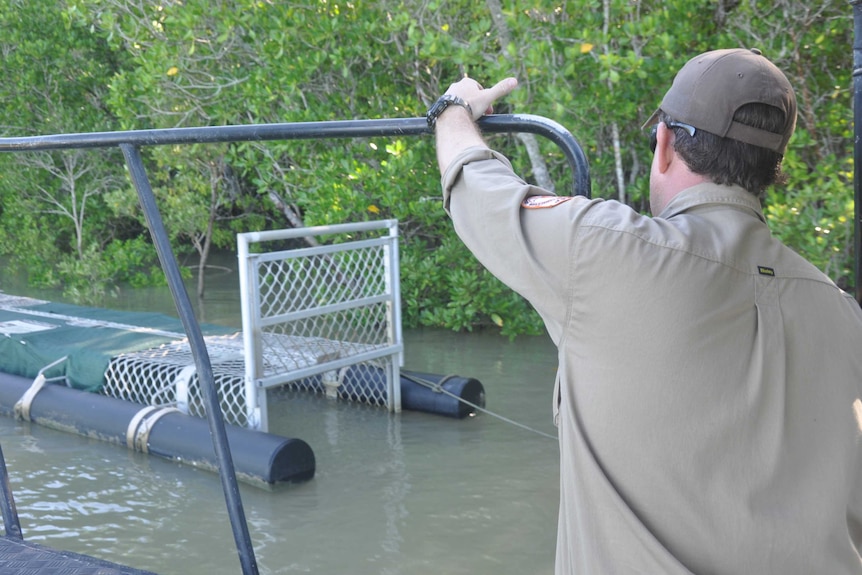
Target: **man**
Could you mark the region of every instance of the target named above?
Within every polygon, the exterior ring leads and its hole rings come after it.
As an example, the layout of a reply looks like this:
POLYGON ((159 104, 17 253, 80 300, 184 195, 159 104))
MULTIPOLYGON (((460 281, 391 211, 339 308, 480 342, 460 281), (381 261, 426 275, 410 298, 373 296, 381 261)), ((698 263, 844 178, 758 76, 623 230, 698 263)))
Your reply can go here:
POLYGON ((651 219, 618 202, 554 196, 519 179, 506 159, 486 146, 474 121, 518 84, 511 77, 486 90, 469 77, 453 84, 428 116, 435 127, 445 206, 461 239, 489 270, 530 301, 539 312, 560 354, 553 409, 560 439, 561 493, 556 566, 557 574, 616 575, 861 574, 862 533, 862 314, 856 302, 816 269, 770 235, 757 197, 780 176, 780 162, 795 125, 797 100, 786 77, 756 50, 718 50, 697 56, 682 68, 651 121, 654 148, 650 184, 651 219))

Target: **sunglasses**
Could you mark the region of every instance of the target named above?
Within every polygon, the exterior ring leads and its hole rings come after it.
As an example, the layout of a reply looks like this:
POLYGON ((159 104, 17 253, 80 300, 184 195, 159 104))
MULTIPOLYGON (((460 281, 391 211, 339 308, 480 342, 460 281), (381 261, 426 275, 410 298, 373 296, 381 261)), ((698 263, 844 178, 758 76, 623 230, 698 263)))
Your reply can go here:
MULTIPOLYGON (((675 128, 677 127, 682 128, 692 137, 694 137, 696 132, 696 128, 688 124, 673 121, 669 121, 664 123, 670 128, 675 128)), ((655 125, 650 129, 649 141, 651 153, 654 153, 657 146, 657 125, 655 125)))

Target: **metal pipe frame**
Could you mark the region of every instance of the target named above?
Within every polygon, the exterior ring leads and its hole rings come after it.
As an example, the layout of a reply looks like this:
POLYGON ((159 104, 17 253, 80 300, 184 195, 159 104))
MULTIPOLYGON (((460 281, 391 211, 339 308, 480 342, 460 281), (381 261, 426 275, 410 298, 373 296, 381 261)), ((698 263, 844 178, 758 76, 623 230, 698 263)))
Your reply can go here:
MULTIPOLYGON (((48 135, 24 137, 0 138, 0 152, 31 151, 114 147, 126 144, 138 147, 160 145, 255 141, 349 138, 384 136, 420 136, 434 133, 423 117, 387 119, 332 121, 200 127, 48 135)), ((559 124, 541 116, 517 114, 484 116, 478 123, 484 133, 531 133, 544 136, 560 147, 572 169, 573 175, 572 194, 590 196, 591 184, 588 161, 580 145, 571 133, 559 124)))
POLYGON ((23 536, 21 527, 11 488, 4 456, 0 447, 0 513, 2 513, 5 532, 5 536, 11 539, 18 540, 22 540, 23 536))

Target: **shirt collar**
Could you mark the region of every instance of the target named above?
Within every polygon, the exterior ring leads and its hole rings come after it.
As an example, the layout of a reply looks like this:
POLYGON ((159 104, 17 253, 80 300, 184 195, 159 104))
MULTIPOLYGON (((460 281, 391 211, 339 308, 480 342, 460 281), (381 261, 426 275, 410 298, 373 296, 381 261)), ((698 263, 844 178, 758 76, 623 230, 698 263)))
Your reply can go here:
POLYGON ((744 189, 738 186, 719 185, 712 183, 702 183, 683 190, 670 201, 658 217, 668 219, 697 207, 710 204, 723 204, 731 206, 736 206, 748 209, 762 221, 766 222, 759 199, 744 189))

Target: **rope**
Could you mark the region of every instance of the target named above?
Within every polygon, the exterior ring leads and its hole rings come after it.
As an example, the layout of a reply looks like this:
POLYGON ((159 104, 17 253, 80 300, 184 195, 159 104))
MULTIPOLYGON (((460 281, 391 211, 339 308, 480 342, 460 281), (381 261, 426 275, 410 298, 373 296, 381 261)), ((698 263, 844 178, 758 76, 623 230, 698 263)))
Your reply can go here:
POLYGON ((415 376, 401 373, 401 376, 409 380, 429 388, 435 392, 445 394, 478 411, 520 428, 547 438, 558 440, 558 437, 533 428, 491 411, 464 399, 450 392, 442 387, 442 384, 456 376, 452 375, 447 376, 441 379, 439 383, 435 383, 415 376))

